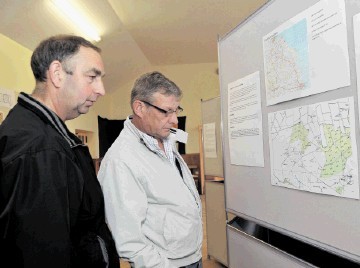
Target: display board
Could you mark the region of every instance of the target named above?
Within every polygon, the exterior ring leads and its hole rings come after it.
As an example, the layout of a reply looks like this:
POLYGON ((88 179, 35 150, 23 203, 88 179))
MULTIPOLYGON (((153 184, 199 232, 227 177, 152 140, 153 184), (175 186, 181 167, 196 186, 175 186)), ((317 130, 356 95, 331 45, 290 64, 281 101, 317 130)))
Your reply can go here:
MULTIPOLYGON (((268 2, 255 13, 218 41, 221 106, 224 145, 223 149, 226 207, 227 211, 271 229, 360 263, 360 215, 358 159, 359 149, 359 114, 355 44, 357 32, 354 39, 354 16, 360 12, 360 1, 348 0, 317 1, 313 0, 274 0, 268 2), (257 102, 255 86, 244 86, 250 74, 255 85, 259 76, 260 112, 251 114, 242 113, 257 102), (249 165, 251 158, 241 159, 253 147, 257 147, 258 152, 263 154, 263 164, 249 165), (262 142, 251 142, 260 137, 262 142), (242 142, 244 146, 233 146, 242 142), (244 121, 250 125, 243 126, 244 121)), ((251 152, 254 157, 259 157, 251 152)))
POLYGON ((204 174, 212 176, 224 177, 223 172, 222 142, 221 123, 221 117, 220 96, 214 98, 206 100, 201 100, 202 122, 203 145, 204 167, 204 174))

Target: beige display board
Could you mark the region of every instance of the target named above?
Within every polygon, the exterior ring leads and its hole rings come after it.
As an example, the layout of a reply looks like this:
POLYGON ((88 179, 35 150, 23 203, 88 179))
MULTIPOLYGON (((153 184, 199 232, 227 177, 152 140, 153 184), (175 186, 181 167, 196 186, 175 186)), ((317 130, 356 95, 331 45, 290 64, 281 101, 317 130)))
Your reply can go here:
POLYGON ((214 98, 206 100, 201 100, 202 124, 203 146, 204 170, 204 174, 210 176, 223 177, 223 157, 222 148, 221 117, 220 96, 214 98), (210 129, 208 133, 206 128, 210 129), (207 140, 211 140, 207 143, 206 145, 207 140), (211 132, 212 129, 215 132, 211 132))

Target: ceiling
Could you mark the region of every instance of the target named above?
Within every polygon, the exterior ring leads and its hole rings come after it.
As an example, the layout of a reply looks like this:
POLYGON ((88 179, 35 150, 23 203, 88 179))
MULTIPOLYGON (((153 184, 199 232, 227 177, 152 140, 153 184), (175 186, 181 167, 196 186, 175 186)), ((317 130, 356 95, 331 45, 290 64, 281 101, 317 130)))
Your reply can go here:
MULTIPOLYGON (((96 23, 102 39, 97 45, 101 48, 106 70, 106 86, 108 91, 114 90, 151 66, 185 64, 208 63, 217 62, 217 39, 222 37, 266 2, 268 0, 72 0, 91 16, 96 23)), ((52 35, 59 34, 81 34, 51 9, 49 4, 52 0, 0 0, 0 33, 17 42, 32 51, 40 41, 52 35)))

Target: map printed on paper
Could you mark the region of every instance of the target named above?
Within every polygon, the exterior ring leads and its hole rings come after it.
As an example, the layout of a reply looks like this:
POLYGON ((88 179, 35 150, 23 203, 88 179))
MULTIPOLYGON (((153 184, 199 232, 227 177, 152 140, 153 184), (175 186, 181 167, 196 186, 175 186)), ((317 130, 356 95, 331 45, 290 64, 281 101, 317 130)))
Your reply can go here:
POLYGON ((269 124, 269 134, 271 169, 271 182, 274 185, 317 193, 359 199, 359 190, 356 141, 355 136, 354 101, 352 97, 319 103, 276 112, 268 114, 269 124))
POLYGON ((290 92, 294 92, 308 88, 310 84, 309 73, 309 53, 307 37, 307 24, 305 18, 298 22, 298 23, 276 35, 271 36, 264 41, 264 53, 266 68, 266 79, 267 99, 272 100, 289 93, 290 92))
POLYGON ((265 80, 266 98, 267 106, 290 100, 324 92, 351 85, 350 84, 350 75, 346 20, 346 16, 344 0, 334 0, 330 1, 320 1, 277 27, 263 37, 264 76, 265 80))

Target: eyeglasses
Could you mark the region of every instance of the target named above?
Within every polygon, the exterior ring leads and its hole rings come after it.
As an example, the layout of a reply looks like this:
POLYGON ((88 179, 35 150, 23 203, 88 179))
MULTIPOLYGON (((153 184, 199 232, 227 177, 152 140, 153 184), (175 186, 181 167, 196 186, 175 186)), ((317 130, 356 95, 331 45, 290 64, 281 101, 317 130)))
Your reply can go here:
POLYGON ((176 115, 179 115, 183 110, 184 109, 179 106, 178 106, 176 110, 171 110, 173 109, 167 110, 165 110, 146 101, 142 101, 144 100, 141 101, 148 105, 156 109, 160 112, 164 114, 166 115, 164 116, 169 116, 174 113, 176 113, 176 115))

